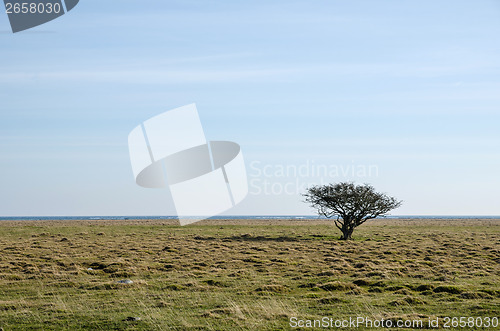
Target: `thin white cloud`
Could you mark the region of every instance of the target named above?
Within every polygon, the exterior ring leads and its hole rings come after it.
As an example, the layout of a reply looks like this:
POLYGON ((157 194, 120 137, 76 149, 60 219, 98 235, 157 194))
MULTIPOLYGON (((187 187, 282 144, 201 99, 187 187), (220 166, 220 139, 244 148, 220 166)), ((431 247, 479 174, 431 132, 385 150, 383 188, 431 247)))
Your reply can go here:
POLYGON ((496 67, 485 65, 472 65, 465 67, 438 65, 398 64, 344 64, 340 63, 311 66, 297 64, 284 67, 248 69, 250 68, 204 69, 170 69, 166 68, 122 69, 118 68, 102 70, 90 69, 86 70, 22 71, 4 72, 0 77, 0 84, 26 84, 36 82, 90 82, 113 83, 152 83, 159 84, 236 82, 241 81, 254 81, 260 79, 291 79, 295 80, 317 76, 322 80, 333 80, 345 77, 362 76, 366 78, 373 77, 432 77, 484 72, 492 73, 500 69, 500 66, 496 67))

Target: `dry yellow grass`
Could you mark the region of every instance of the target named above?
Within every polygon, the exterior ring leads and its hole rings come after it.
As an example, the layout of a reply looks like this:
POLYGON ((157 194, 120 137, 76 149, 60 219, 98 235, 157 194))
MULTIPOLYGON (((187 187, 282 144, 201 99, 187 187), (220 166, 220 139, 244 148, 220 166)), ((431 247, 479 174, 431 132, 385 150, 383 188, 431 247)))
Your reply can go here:
POLYGON ((500 307, 500 220, 375 220, 362 226, 354 232, 355 241, 339 242, 337 230, 326 220, 298 221, 276 220, 247 221, 241 220, 211 220, 184 227, 177 226, 171 221, 124 220, 120 221, 0 221, 0 327, 6 330, 45 329, 68 329, 227 330, 261 330, 290 329, 289 318, 316 319, 325 316, 342 319, 359 316, 390 319, 420 319, 426 321, 429 317, 468 316, 499 317, 500 307), (133 284, 116 283, 123 279, 131 279, 133 284))

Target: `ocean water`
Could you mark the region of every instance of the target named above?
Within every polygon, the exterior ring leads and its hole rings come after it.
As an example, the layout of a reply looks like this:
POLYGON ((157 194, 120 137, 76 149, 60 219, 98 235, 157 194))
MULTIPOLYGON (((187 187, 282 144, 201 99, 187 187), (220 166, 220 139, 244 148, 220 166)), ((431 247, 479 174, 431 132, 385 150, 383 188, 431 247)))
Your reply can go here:
MULTIPOLYGON (((25 220, 29 221, 38 220, 106 220, 149 219, 161 220, 162 219, 177 219, 177 216, 29 216, 1 217, 0 215, 0 221, 14 220, 16 221, 25 220)), ((216 216, 208 218, 210 219, 218 219, 225 220, 242 219, 249 220, 276 219, 299 220, 322 219, 326 219, 323 217, 319 217, 316 215, 250 215, 252 216, 244 215, 233 215, 229 216, 216 216)), ((383 218, 392 219, 500 219, 500 216, 483 216, 465 215, 461 216, 421 215, 390 215, 383 218)))

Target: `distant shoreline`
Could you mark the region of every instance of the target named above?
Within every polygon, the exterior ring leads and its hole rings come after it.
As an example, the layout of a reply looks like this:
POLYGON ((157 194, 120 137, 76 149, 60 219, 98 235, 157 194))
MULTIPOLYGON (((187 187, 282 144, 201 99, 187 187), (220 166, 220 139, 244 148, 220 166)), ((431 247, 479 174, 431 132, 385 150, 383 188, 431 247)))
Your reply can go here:
MULTIPOLYGON (((134 220, 177 220, 178 216, 0 216, 0 221, 50 221, 65 220, 69 221, 73 220, 88 221, 111 221, 134 220)), ((323 220, 330 220, 324 217, 320 217, 313 215, 255 215, 251 216, 237 215, 229 216, 216 216, 208 218, 207 220, 287 220, 300 221, 323 220)), ((379 220, 493 220, 500 219, 500 216, 462 215, 457 216, 435 215, 392 215, 386 217, 376 218, 379 220)))

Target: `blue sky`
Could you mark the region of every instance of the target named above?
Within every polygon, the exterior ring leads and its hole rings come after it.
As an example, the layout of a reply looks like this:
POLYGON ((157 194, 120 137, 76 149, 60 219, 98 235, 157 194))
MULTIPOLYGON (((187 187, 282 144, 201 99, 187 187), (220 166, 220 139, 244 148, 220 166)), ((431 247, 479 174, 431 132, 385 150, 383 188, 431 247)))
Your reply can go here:
POLYGON ((500 42, 500 2, 496 1, 120 1, 82 0, 70 13, 34 29, 12 35, 6 14, 0 16, 0 215, 166 215, 175 212, 167 191, 143 189, 134 184, 127 148, 127 134, 141 122, 164 111, 195 102, 209 140, 231 140, 241 144, 251 185, 247 200, 225 214, 312 214, 300 195, 278 191, 286 185, 300 192, 302 186, 346 180, 372 184, 378 189, 404 200, 404 205, 393 213, 403 215, 499 215, 500 177, 500 42), (377 171, 366 176, 357 174, 317 176, 311 173, 315 165, 339 169, 376 167, 377 171), (262 175, 262 170, 286 168, 308 168, 304 176, 262 175), (264 185, 274 186, 276 192, 264 195, 264 185))

